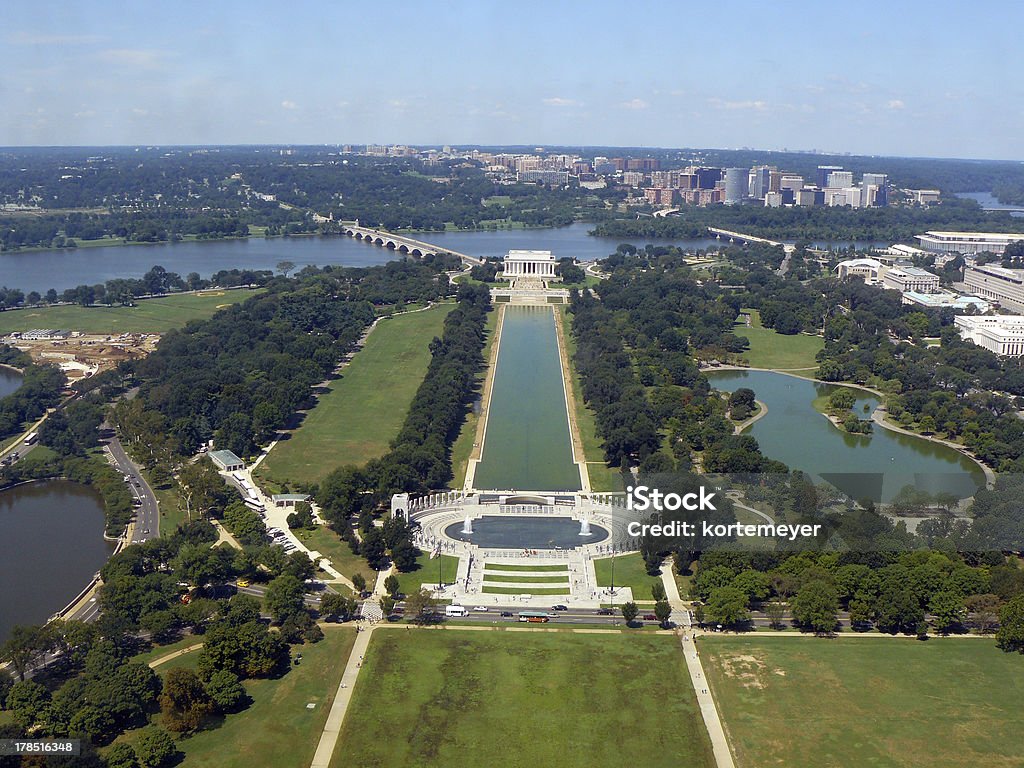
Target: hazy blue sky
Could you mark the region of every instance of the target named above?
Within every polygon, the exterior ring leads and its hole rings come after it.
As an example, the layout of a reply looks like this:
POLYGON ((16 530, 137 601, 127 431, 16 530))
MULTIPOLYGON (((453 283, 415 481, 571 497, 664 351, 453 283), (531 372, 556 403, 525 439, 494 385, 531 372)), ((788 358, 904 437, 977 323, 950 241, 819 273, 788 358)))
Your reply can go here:
POLYGON ((0 33, 0 145, 77 144, 289 143, 534 144, 788 148, 887 154, 1024 159, 1024 98, 1022 82, 1024 4, 1013 2, 681 2, 540 2, 475 0, 464 2, 231 2, 31 2, 4 0, 0 33))

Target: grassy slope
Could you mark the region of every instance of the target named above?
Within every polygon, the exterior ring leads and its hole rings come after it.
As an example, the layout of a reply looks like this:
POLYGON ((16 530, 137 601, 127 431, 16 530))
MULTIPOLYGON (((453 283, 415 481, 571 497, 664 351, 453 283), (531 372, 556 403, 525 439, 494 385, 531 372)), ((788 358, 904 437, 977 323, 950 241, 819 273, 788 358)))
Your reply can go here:
POLYGON ((561 768, 600 768, 630 764, 647 768, 712 766, 711 752, 676 638, 667 636, 546 634, 447 630, 443 632, 377 632, 373 638, 331 766, 488 766, 492 768, 557 765, 561 768))
POLYGON ((255 294, 255 290, 239 289, 227 291, 212 291, 153 299, 139 300, 136 307, 100 307, 60 306, 4 312, 0 313, 0 334, 43 328, 54 328, 92 333, 114 334, 128 332, 161 333, 184 325, 190 320, 208 318, 224 306, 240 302, 255 294))
POLYGON ((784 765, 790 767, 875 765, 940 768, 978 764, 998 768, 1021 765, 1019 696, 1024 684, 1024 665, 1018 655, 1001 653, 989 640, 935 640, 923 643, 912 640, 864 639, 772 639, 718 637, 704 639, 705 667, 741 768, 784 765))
POLYGON ((331 383, 329 390, 306 416, 300 428, 274 448, 258 470, 259 477, 280 483, 286 481, 310 483, 319 481, 333 469, 344 464, 360 465, 384 454, 403 423, 410 404, 430 362, 429 342, 441 334, 444 320, 455 304, 443 304, 424 311, 395 317, 381 322, 370 335, 365 346, 344 370, 341 378, 331 383))
POLYGON ((808 368, 816 368, 815 354, 824 347, 824 340, 820 337, 802 334, 784 335, 763 327, 757 310, 746 309, 742 311, 752 315, 752 326, 748 328, 742 321, 734 326, 733 331, 736 335, 746 337, 750 342, 750 349, 741 355, 752 367, 783 369, 808 368))

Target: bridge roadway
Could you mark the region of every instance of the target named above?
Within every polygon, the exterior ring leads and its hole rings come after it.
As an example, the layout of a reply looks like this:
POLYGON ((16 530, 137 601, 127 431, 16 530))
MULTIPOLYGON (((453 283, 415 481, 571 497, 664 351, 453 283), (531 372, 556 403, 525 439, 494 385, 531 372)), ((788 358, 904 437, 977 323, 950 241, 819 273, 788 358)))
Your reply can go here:
POLYGON ((792 244, 788 244, 756 236, 714 227, 708 227, 708 231, 711 235, 720 239, 725 238, 740 242, 758 244, 764 244, 772 246, 782 246, 787 254, 793 253, 796 246, 792 244))
POLYGON ((397 252, 413 256, 420 257, 435 255, 442 253, 450 253, 460 258, 465 263, 471 266, 483 264, 484 260, 480 258, 417 240, 406 236, 393 234, 388 232, 359 226, 360 225, 345 225, 342 229, 343 233, 360 240, 391 249, 397 252))

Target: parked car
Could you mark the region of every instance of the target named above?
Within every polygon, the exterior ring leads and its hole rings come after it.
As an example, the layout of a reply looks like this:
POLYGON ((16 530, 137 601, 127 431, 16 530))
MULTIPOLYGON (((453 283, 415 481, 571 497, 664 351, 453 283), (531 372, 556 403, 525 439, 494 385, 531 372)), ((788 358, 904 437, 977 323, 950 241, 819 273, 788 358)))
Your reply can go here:
POLYGON ((645 614, 641 617, 646 621, 657 621, 657 618, 655 614, 645 614))

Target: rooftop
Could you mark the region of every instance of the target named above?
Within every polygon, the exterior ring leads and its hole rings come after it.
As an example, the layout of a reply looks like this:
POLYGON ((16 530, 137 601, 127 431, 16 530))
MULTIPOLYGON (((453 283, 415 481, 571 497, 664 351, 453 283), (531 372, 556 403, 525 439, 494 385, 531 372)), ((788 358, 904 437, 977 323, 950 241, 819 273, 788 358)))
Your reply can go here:
POLYGON ((241 459, 230 450, 214 450, 209 453, 210 458, 224 465, 244 464, 244 461, 241 459))

